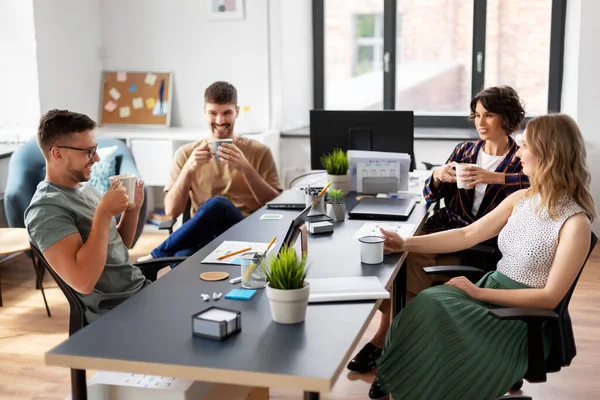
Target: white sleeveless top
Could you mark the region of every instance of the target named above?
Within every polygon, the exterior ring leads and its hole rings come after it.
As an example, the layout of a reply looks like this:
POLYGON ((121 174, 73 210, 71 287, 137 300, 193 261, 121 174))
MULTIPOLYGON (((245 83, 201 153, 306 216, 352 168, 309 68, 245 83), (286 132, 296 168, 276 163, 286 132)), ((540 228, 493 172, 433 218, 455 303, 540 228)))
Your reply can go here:
POLYGON ((576 214, 586 211, 564 192, 559 199, 557 207, 558 219, 550 219, 547 209, 542 209, 538 216, 536 212, 536 207, 542 199, 538 196, 522 198, 515 206, 510 217, 498 237, 498 245, 503 258, 498 262, 497 270, 515 281, 533 288, 543 288, 546 284, 555 255, 558 244, 559 231, 566 220, 576 214))

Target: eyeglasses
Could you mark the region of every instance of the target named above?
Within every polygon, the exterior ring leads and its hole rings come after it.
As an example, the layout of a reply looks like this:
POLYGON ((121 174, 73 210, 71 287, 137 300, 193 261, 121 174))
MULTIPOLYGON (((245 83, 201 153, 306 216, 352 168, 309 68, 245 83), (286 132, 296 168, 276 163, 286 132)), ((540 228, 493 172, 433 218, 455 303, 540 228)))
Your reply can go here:
POLYGON ((79 151, 86 152, 88 156, 90 159, 95 156, 98 148, 98 145, 95 146, 87 149, 86 149, 68 146, 54 146, 58 148, 63 148, 75 150, 79 151))

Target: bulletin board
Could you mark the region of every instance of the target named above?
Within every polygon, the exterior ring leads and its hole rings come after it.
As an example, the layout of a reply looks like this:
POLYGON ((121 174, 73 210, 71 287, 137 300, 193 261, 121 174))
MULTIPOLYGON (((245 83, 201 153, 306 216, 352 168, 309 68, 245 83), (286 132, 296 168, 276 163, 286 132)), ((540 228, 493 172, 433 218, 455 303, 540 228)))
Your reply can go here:
POLYGON ((154 72, 104 71, 103 75, 101 93, 100 125, 139 126, 166 127, 170 126, 172 98, 172 72, 154 72))

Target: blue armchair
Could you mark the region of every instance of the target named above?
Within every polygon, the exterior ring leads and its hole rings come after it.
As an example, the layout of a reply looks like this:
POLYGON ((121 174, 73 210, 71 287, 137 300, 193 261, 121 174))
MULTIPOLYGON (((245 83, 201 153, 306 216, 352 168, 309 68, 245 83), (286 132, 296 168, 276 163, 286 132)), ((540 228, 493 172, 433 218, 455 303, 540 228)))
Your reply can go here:
MULTIPOLYGON (((37 186, 45 177, 46 170, 44 158, 34 138, 19 147, 10 158, 7 185, 5 195, 5 210, 8 223, 10 227, 24 227, 24 212, 29 205, 37 186)), ((116 168, 117 174, 128 173, 140 177, 132 154, 124 142, 118 139, 98 138, 99 148, 117 146, 116 159, 116 168)), ((138 224, 132 246, 136 243, 142 231, 147 218, 147 195, 141 208, 138 224)))

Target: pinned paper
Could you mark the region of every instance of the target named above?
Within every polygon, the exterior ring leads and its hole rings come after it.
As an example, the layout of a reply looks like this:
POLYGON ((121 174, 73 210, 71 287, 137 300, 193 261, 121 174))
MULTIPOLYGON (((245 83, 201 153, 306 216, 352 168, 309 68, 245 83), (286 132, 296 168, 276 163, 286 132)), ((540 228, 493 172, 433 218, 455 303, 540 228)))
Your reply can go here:
POLYGON ((156 75, 152 73, 147 73, 144 82, 148 85, 153 86, 155 83, 157 79, 157 75, 156 75))
POLYGON ((166 115, 167 103, 168 102, 160 102, 160 101, 156 103, 154 108, 153 111, 153 115, 157 116, 166 115))
POLYGON ((136 85, 135 82, 132 82, 132 83, 128 90, 130 92, 137 92, 138 90, 136 85))
POLYGON ((132 105, 134 109, 139 109, 143 108, 144 104, 142 97, 132 98, 132 105))
POLYGON ((110 100, 105 104, 104 109, 108 112, 113 112, 117 107, 117 103, 113 102, 115 101, 110 100))
POLYGON ((120 118, 125 118, 129 117, 131 113, 130 108, 129 106, 123 106, 125 107, 120 107, 119 111, 120 118))
POLYGON ((117 82, 123 82, 127 80, 127 74, 128 73, 120 71, 122 72, 117 72, 117 82))
POLYGON ((111 88, 109 91, 110 96, 115 100, 118 101, 121 96, 120 92, 115 88, 111 88))
POLYGON ((155 107, 156 103, 155 99, 153 98, 147 98, 145 101, 145 102, 147 109, 153 109, 155 107))

